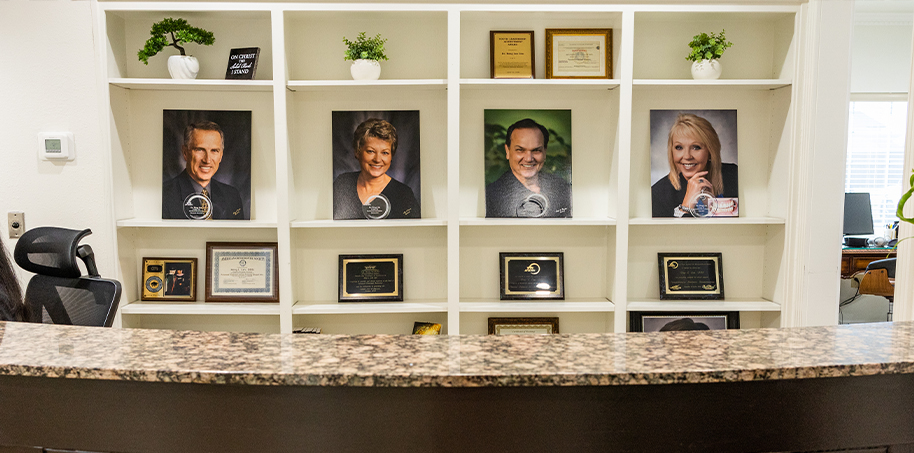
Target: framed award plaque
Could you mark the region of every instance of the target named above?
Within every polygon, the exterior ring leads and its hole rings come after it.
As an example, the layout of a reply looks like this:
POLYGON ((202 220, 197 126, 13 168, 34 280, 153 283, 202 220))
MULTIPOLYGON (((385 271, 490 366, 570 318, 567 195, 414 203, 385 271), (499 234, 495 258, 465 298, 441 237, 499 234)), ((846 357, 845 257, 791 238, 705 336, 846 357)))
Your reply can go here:
POLYGON ((724 300, 724 285, 722 271, 722 253, 658 253, 660 293, 660 300, 724 300))
POLYGON ((507 253, 503 252, 499 254, 500 268, 500 292, 501 300, 524 300, 543 299, 564 300, 564 284, 563 253, 559 252, 551 253, 507 253))
POLYGON ((143 280, 141 301, 196 301, 197 258, 143 258, 142 270, 143 280))
POLYGON ((278 262, 277 243, 207 242, 206 247, 207 258, 206 265, 206 302, 279 302, 278 262))
POLYGON ((553 317, 512 318, 494 318, 488 318, 488 334, 493 335, 538 335, 559 334, 559 317, 553 317))
POLYGON ((612 79, 612 29, 546 29, 546 79, 612 79))
POLYGON ((339 255, 339 302, 403 301, 403 254, 384 254, 382 255, 339 255))
POLYGON ((534 31, 490 31, 490 74, 492 79, 505 78, 527 78, 531 79, 535 78, 535 72, 534 31))

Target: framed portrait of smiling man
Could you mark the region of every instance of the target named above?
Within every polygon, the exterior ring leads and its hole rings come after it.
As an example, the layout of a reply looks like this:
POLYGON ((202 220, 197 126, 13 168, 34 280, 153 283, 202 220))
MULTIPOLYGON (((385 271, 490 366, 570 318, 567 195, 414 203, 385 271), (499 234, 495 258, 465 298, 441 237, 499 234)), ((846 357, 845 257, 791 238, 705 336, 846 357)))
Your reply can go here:
POLYGON ((332 111, 333 178, 333 220, 355 219, 371 220, 421 218, 420 147, 419 111, 332 111))
POLYGON ((739 217, 737 149, 737 110, 650 110, 651 149, 652 217, 692 218, 697 217, 739 217))
POLYGON ((246 111, 163 110, 162 219, 206 220, 250 220, 251 204, 251 140, 252 112, 246 111))
POLYGON ((485 208, 487 218, 524 217, 572 217, 571 162, 572 133, 571 110, 502 110, 486 109, 484 115, 485 208))

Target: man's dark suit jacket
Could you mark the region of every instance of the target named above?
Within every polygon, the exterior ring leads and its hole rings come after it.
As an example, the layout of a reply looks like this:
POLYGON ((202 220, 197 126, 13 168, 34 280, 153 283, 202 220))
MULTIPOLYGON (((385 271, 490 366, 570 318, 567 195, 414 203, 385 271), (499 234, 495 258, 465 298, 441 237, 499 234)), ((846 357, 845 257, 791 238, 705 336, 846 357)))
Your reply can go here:
MULTIPOLYGON (((245 213, 239 192, 233 187, 212 179, 206 188, 212 201, 213 207, 212 219, 220 220, 248 220, 249 216, 245 213)), ((163 185, 162 206, 162 219, 186 219, 183 208, 185 198, 196 191, 186 170, 163 185)))

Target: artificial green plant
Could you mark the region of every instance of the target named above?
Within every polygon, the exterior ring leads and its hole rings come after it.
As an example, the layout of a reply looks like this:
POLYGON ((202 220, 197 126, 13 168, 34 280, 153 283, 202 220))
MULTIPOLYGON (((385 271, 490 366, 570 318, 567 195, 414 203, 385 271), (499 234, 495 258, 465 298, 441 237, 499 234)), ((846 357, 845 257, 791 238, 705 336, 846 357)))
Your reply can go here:
POLYGON ((138 59, 148 66, 148 59, 169 46, 174 47, 180 51, 180 55, 186 55, 183 45, 187 43, 195 43, 205 45, 212 45, 215 40, 213 33, 201 28, 190 26, 186 20, 182 19, 166 18, 152 25, 150 33, 151 37, 146 42, 143 49, 138 52, 138 59))

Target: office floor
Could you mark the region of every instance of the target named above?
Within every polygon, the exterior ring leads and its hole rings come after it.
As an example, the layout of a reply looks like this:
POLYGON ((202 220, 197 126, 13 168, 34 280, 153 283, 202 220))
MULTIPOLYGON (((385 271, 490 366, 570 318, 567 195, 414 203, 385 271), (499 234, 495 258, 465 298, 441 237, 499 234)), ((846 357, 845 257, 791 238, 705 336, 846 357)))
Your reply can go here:
MULTIPOLYGON (((871 322, 883 322, 887 321, 887 315, 889 308, 889 303, 887 299, 882 297, 869 295, 861 295, 847 305, 840 307, 839 312, 839 322, 842 324, 847 324, 871 322)), ((840 283, 840 301, 844 301, 854 296, 857 291, 856 284, 852 279, 842 279, 840 283)))

